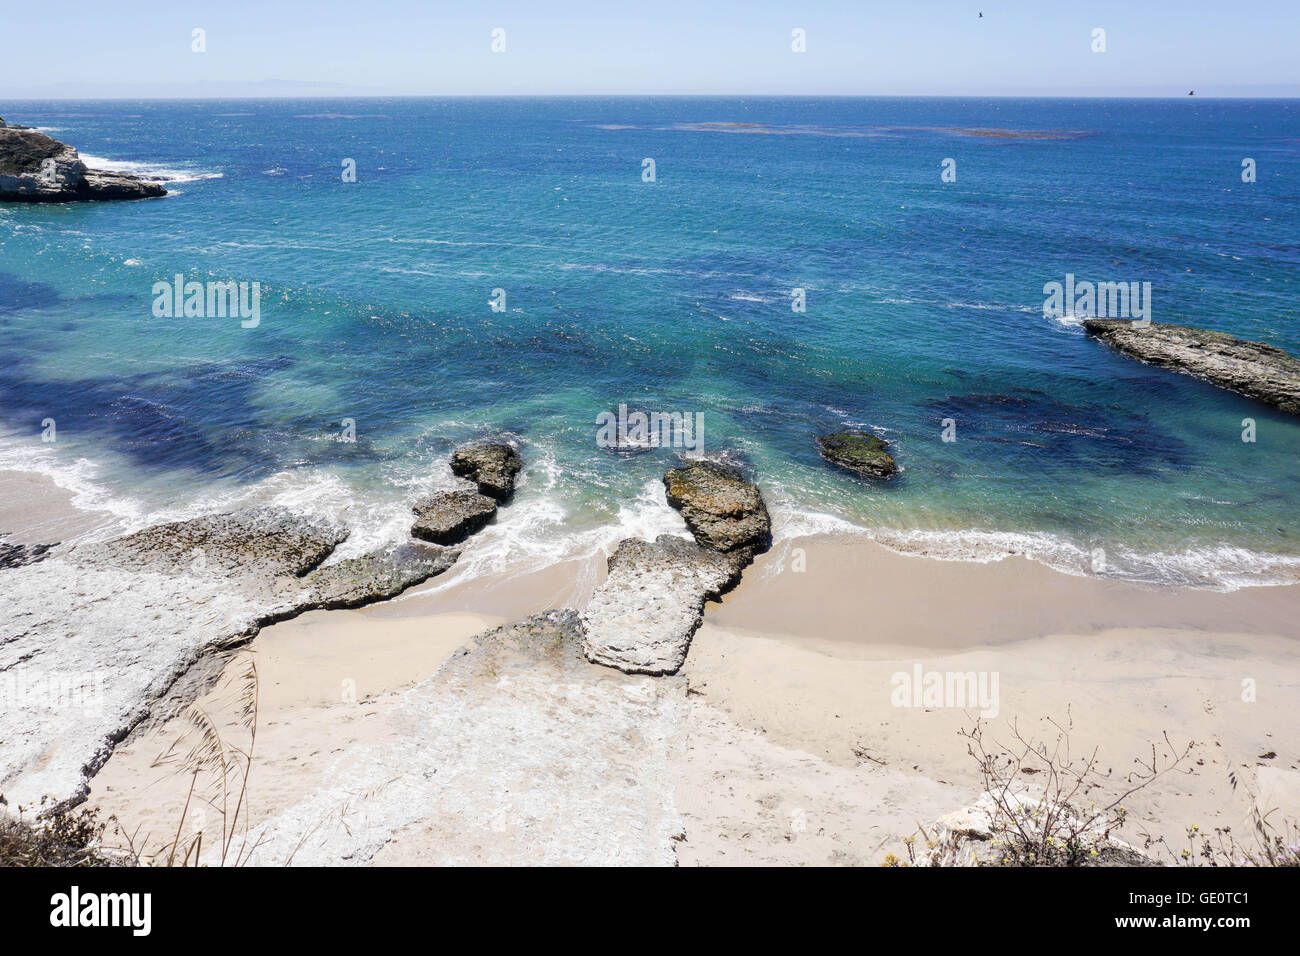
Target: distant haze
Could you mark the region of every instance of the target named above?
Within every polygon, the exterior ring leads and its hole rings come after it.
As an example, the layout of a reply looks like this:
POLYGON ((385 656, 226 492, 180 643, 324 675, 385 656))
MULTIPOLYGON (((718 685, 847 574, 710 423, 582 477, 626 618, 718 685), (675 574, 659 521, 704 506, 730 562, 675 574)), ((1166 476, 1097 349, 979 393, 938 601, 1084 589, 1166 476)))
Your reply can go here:
POLYGON ((217 6, 140 0, 127 7, 70 0, 53 17, 47 4, 11 4, 4 15, 5 50, 0 72, 0 98, 280 97, 393 95, 668 94, 1139 96, 1300 96, 1294 46, 1300 31, 1300 1, 1272 0, 1234 6, 1206 0, 1154 0, 1068 4, 1044 0, 918 0, 814 3, 658 0, 638 5, 595 2, 447 4, 411 0, 365 3, 230 0, 217 6))

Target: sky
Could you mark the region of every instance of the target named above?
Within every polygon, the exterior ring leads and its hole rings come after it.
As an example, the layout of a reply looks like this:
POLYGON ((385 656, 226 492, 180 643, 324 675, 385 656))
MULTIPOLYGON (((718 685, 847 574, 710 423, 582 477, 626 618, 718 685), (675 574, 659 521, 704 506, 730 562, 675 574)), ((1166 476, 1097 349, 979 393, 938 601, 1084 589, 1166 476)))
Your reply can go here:
POLYGON ((0 98, 280 95, 776 94, 799 95, 1157 95, 1300 95, 1300 0, 1134 0, 1072 3, 1061 0, 806 0, 680 0, 450 3, 437 0, 223 0, 209 3, 133 0, 126 4, 64 0, 56 4, 7 0, 0 16, 0 98), (492 52, 493 30, 504 30, 504 52, 492 52), (794 30, 804 30, 805 52, 792 50, 794 30), (1104 30, 1105 52, 1094 52, 1096 29, 1104 30), (194 30, 203 30, 204 52, 195 52, 194 30))

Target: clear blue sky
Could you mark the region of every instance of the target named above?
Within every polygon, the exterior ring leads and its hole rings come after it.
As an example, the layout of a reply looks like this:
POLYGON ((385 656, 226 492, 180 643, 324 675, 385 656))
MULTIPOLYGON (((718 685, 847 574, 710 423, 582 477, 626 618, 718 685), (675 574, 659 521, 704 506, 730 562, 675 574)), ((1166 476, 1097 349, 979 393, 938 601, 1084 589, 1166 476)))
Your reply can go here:
POLYGON ((1055 0, 857 0, 796 2, 701 0, 446 3, 435 0, 225 0, 218 2, 64 0, 58 3, 5 1, 0 96, 213 95, 255 91, 247 83, 268 94, 293 93, 303 83, 332 84, 319 93, 484 94, 581 93, 750 94, 1179 94, 1195 88, 1201 95, 1300 95, 1300 0, 1132 0, 1090 3, 1055 0), (807 30, 807 53, 791 52, 791 30, 807 30), (491 53, 491 30, 506 29, 506 53, 491 53), (207 52, 191 52, 191 30, 206 29, 207 52), (1092 53, 1092 30, 1105 28, 1107 52, 1092 53))

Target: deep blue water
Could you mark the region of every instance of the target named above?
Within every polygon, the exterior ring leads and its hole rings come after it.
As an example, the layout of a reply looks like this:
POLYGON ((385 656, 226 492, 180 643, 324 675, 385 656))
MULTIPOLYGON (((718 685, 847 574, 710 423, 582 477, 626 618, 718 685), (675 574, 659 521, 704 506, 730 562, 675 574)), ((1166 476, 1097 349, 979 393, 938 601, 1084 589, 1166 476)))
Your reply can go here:
POLYGON ((1065 278, 1152 283, 1152 318, 1226 331, 1300 353, 1300 101, 589 98, 4 103, 5 120, 43 127, 84 154, 173 178, 167 199, 124 204, 0 208, 0 423, 7 431, 2 462, 70 474, 131 521, 238 501, 274 500, 329 510, 363 529, 399 534, 417 492, 450 481, 442 460, 457 441, 493 433, 518 438, 530 465, 518 504, 502 515, 502 554, 552 555, 591 544, 582 534, 672 526, 655 481, 675 453, 617 456, 596 447, 596 415, 618 406, 704 414, 704 450, 750 466, 769 496, 781 533, 848 522, 905 546, 956 555, 1028 545, 1058 565, 1084 567, 1093 548, 1105 548, 1107 573, 1207 584, 1297 578, 1300 421, 1196 380, 1130 362, 1043 312, 1043 284, 1065 278), (174 276, 261 283, 261 324, 247 330, 234 318, 155 318, 152 285, 174 276), (904 475, 888 487, 868 486, 821 463, 811 436, 841 426, 872 427, 895 443, 904 475), (1054 131, 1047 137, 973 135, 973 130, 1054 131), (40 442, 43 419, 56 420, 58 443, 40 442), (792 289, 806 289, 807 311, 791 311, 792 289), (356 442, 338 441, 344 418, 355 420, 356 442), (1245 157, 1256 160, 1257 182, 1241 182, 1245 157), (1256 420, 1257 442, 1241 441, 1244 418, 1256 420), (506 290, 506 312, 488 307, 495 288, 506 290), (956 182, 940 180, 944 159, 956 160, 956 182), (342 181, 343 160, 356 160, 357 182, 342 181), (955 420, 957 441, 941 441, 943 419, 955 420), (644 158, 655 160, 656 182, 641 181, 644 158))

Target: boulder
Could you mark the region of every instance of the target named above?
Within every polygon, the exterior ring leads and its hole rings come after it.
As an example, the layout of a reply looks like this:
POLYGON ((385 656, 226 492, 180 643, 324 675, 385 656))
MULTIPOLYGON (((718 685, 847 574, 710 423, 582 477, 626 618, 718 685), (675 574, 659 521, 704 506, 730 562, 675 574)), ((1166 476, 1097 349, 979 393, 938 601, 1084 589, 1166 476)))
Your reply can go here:
POLYGON ((1084 330, 1127 356, 1158 366, 1198 377, 1220 387, 1234 391, 1294 415, 1300 415, 1300 360, 1271 345, 1238 339, 1223 333, 1167 324, 1134 325, 1130 320, 1110 319, 1085 319, 1084 330))
POLYGON ((680 511, 695 539, 702 547, 721 552, 745 552, 745 562, 770 547, 772 523, 757 485, 745 480, 735 468, 713 462, 699 461, 668 471, 663 478, 669 504, 680 511))
POLYGON ((166 189, 159 184, 147 182, 130 174, 91 170, 80 159, 77 150, 34 129, 0 123, 0 201, 23 202, 69 202, 73 201, 152 198, 166 195, 166 189))
POLYGON ((630 673, 658 675, 675 673, 683 664, 693 635, 701 623, 705 601, 718 596, 737 582, 747 557, 740 553, 723 554, 670 535, 661 535, 654 542, 625 538, 608 561, 608 578, 595 592, 580 617, 585 631, 583 650, 589 660, 630 673))
POLYGON ((505 443, 481 443, 456 449, 451 458, 451 469, 455 475, 469 479, 477 485, 479 492, 502 502, 513 494, 516 476, 522 467, 522 459, 515 449, 505 443))
POLYGON ((860 476, 876 479, 890 478, 897 473, 898 467, 893 457, 888 451, 889 443, 875 435, 859 431, 844 431, 816 437, 819 453, 828 461, 860 476))
POLYGON ((491 521, 497 509, 497 501, 476 491, 453 491, 433 494, 417 501, 413 507, 417 519, 410 530, 413 536, 436 544, 447 545, 459 543, 491 521))

